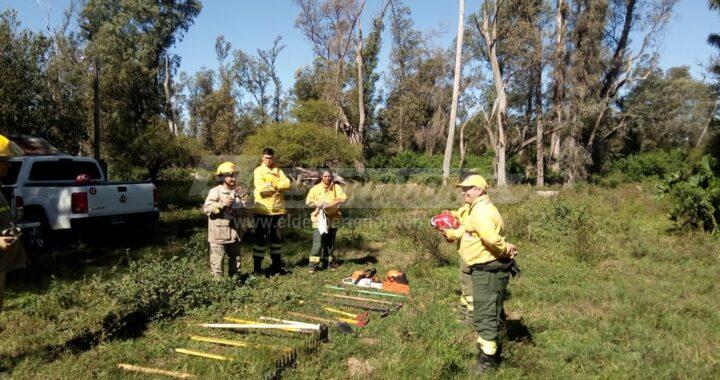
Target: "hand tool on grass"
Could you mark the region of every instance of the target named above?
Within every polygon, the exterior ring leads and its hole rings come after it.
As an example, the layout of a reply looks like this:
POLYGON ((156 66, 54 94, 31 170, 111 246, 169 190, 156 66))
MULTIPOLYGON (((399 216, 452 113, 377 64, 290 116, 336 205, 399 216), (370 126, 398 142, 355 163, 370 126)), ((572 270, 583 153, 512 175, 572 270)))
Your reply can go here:
POLYGON ((250 347, 255 348, 277 350, 281 350, 286 352, 290 352, 293 350, 292 348, 276 346, 272 345, 258 344, 240 341, 208 337, 196 336, 190 336, 191 340, 217 344, 230 346, 237 347, 250 347))
POLYGON ((321 295, 334 298, 350 300, 355 301, 370 302, 382 304, 391 305, 396 309, 400 309, 403 305, 402 303, 368 298, 351 296, 336 294, 327 293, 323 292, 321 295))
MULTIPOLYGON (((278 322, 287 323, 292 321, 288 321, 280 320, 275 318, 265 317, 260 317, 261 320, 265 320, 278 322)), ((329 322, 334 323, 337 321, 328 320, 325 320, 325 322, 329 322)), ((360 323, 360 322, 352 320, 355 322, 360 323)), ((363 322, 363 326, 359 326, 361 327, 365 326, 363 322)), ((352 333, 352 328, 350 328, 350 329, 352 333)), ((301 323, 303 322, 299 322, 297 323, 301 323)))
POLYGON ((352 325, 360 327, 364 327, 365 324, 360 325, 361 323, 353 319, 339 318, 336 320, 334 320, 312 316, 294 312, 289 312, 289 314, 298 317, 311 320, 332 324, 343 334, 351 334, 356 331, 350 326, 352 325))
POLYGON ((313 333, 320 330, 320 328, 315 329, 291 327, 285 324, 265 324, 255 322, 257 323, 202 323, 197 326, 201 327, 221 329, 253 330, 255 329, 260 330, 278 330, 301 333, 313 333))
POLYGON ((395 298, 406 298, 404 295, 387 293, 383 292, 376 291, 372 291, 343 287, 327 285, 326 284, 325 288, 337 291, 347 291, 365 294, 383 296, 395 298))
POLYGON ((327 306, 323 306, 323 309, 327 311, 332 313, 349 317, 361 322, 367 323, 367 322, 369 318, 369 313, 366 311, 362 313, 359 314, 351 313, 335 309, 327 306))
POLYGON ((208 353, 180 348, 175 348, 175 352, 193 356, 208 358, 216 360, 225 361, 232 361, 233 359, 225 356, 208 353))
POLYGON ((370 305, 357 303, 353 303, 343 302, 340 300, 325 300, 325 302, 331 303, 335 305, 356 308, 365 310, 365 314, 369 311, 379 312, 381 318, 388 316, 394 309, 379 307, 376 305, 370 305))
MULTIPOLYGON (((320 325, 314 324, 306 324, 302 326, 294 325, 293 326, 283 323, 272 324, 230 317, 224 317, 223 320, 229 322, 233 322, 238 324, 271 326, 276 326, 275 330, 276 329, 284 331, 293 332, 298 332, 303 333, 312 330, 318 330, 320 325)), ((271 328, 270 326, 265 328, 271 328)))
POLYGON ((184 379, 194 379, 195 375, 190 374, 181 372, 164 370, 160 369, 145 367, 122 363, 118 363, 117 367, 125 371, 156 375, 160 375, 173 378, 184 379))

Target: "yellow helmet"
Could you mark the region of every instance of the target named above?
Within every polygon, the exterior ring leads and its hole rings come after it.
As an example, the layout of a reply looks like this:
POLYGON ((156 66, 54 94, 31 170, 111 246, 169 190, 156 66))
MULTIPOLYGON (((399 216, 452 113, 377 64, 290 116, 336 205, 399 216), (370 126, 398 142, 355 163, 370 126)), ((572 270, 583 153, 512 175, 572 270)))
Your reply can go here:
POLYGON ((237 167, 234 163, 230 162, 225 162, 221 164, 220 164, 217 169, 216 171, 216 175, 220 175, 233 174, 240 172, 239 171, 237 167))
POLYGON ((0 158, 8 158, 13 156, 13 153, 11 147, 11 141, 6 137, 2 135, 0 135, 0 158))

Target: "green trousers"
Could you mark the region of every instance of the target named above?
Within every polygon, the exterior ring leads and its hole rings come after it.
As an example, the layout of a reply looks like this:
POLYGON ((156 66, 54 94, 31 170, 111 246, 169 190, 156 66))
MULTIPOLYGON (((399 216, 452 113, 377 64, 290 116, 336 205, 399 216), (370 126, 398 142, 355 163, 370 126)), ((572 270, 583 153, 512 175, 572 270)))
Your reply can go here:
POLYGON ((506 289, 511 275, 509 271, 497 271, 493 272, 473 270, 471 275, 473 287, 473 309, 474 326, 479 336, 485 340, 498 342, 501 334, 503 335, 505 315, 503 306, 506 294, 506 289))
POLYGON ((328 264, 332 263, 334 259, 334 246, 337 228, 329 228, 327 233, 321 235, 317 227, 313 233, 313 239, 309 261, 311 266, 320 266, 324 262, 328 264))
POLYGON ((473 286, 471 272, 470 268, 460 259, 459 274, 461 294, 460 299, 460 308, 471 316, 473 309, 473 286))

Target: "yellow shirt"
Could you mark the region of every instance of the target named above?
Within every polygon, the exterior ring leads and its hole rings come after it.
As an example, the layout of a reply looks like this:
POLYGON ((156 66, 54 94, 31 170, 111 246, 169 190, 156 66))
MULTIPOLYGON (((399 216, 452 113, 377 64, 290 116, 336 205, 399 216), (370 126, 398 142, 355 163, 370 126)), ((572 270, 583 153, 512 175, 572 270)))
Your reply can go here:
POLYGON ((254 169, 254 213, 265 215, 281 215, 286 213, 283 193, 291 188, 290 180, 286 177, 283 171, 277 167, 269 168, 263 164, 254 169), (269 190, 273 193, 267 194, 263 197, 262 193, 269 190))
POLYGON ((460 228, 445 231, 449 238, 461 238, 459 253, 466 265, 484 264, 505 257, 507 248, 504 236, 504 224, 498 210, 490 201, 486 194, 477 198, 468 208, 468 214, 462 219, 460 228))
MULTIPOLYGON (((306 198, 306 204, 311 207, 317 208, 324 203, 333 203, 338 200, 347 201, 347 196, 339 185, 335 183, 328 187, 323 183, 321 182, 310 189, 306 198)), ((330 228, 336 228, 341 218, 339 206, 331 208, 324 209, 328 222, 330 228)), ((318 214, 318 210, 314 210, 311 217, 313 228, 317 228, 318 214)))

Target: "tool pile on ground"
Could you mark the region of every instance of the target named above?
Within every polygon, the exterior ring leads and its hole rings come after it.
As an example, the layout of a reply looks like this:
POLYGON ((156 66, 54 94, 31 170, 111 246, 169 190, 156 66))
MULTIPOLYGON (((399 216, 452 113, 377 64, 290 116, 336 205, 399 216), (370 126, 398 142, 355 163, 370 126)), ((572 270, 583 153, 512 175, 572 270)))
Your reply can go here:
MULTIPOLYGON (((409 288, 406 276, 399 271, 390 271, 384 281, 378 281, 375 275, 377 271, 373 268, 362 271, 356 271, 350 279, 342 279, 340 286, 324 285, 325 291, 319 292, 320 300, 301 300, 298 305, 315 311, 304 311, 294 310, 281 313, 299 320, 263 316, 259 316, 255 318, 228 316, 223 317, 221 322, 211 323, 195 323, 191 328, 203 331, 188 336, 189 341, 202 344, 205 348, 176 347, 174 353, 212 360, 234 362, 238 361, 234 355, 216 351, 215 347, 223 347, 235 349, 250 349, 267 351, 274 362, 264 376, 267 380, 280 378, 283 371, 294 366, 301 355, 308 355, 318 350, 321 345, 329 341, 329 327, 341 334, 357 334, 370 323, 373 315, 383 318, 401 310, 409 288), (230 334, 242 334, 249 338, 251 333, 264 337, 291 337, 300 339, 300 343, 284 345, 261 343, 255 341, 232 339, 230 334), (382 285, 383 291, 372 285, 373 290, 361 289, 368 286, 359 285, 363 279, 382 285), (385 292, 385 284, 390 282, 402 286, 398 288, 391 286, 385 292)), ((120 362, 117 367, 125 371, 187 379, 196 377, 193 374, 134 365, 120 362)), ((247 361, 239 361, 244 365, 252 364, 247 361)))

